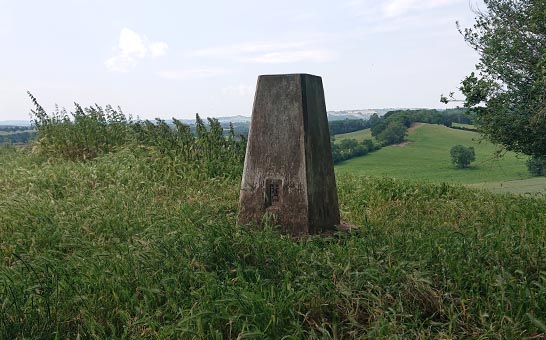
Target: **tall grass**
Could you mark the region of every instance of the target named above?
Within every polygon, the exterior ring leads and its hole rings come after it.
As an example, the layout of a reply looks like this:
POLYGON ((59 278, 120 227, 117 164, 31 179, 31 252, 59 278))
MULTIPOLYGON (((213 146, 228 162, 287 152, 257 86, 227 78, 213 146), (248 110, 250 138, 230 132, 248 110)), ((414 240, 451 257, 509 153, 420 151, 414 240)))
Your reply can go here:
POLYGON ((232 125, 227 138, 223 137, 223 129, 217 119, 208 118, 208 127, 197 114, 196 123, 197 137, 192 134, 189 126, 174 118, 172 127, 162 119, 139 121, 134 121, 130 115, 127 117, 120 108, 116 109, 109 105, 104 108, 98 105, 83 108, 75 102, 75 110, 69 113, 66 109, 58 109, 49 113, 39 104, 34 96, 28 93, 36 108, 32 112, 32 120, 37 133, 37 140, 34 147, 38 152, 50 158, 60 158, 74 161, 91 160, 99 156, 113 152, 122 148, 151 150, 159 152, 160 156, 183 163, 181 168, 185 171, 197 171, 208 177, 227 176, 239 176, 242 167, 246 145, 245 137, 236 138, 232 125))
POLYGON ((159 146, 138 148, 122 147, 116 152, 100 153, 93 161, 52 160, 24 149, 0 148, 0 339, 70 338, 124 338, 128 339, 185 338, 207 339, 238 338, 294 339, 309 338, 345 339, 358 338, 536 338, 545 337, 546 303, 546 200, 493 194, 442 184, 431 184, 347 175, 337 177, 343 220, 360 226, 356 233, 326 238, 316 237, 294 240, 278 233, 273 225, 258 228, 234 226, 240 179, 227 176, 204 177, 194 168, 182 172, 187 163, 180 155, 166 156, 159 146))
POLYGON ((32 121, 38 135, 37 145, 41 152, 49 156, 55 156, 73 160, 81 160, 92 159, 103 153, 111 152, 116 148, 130 143, 132 139, 130 128, 131 119, 127 119, 119 107, 116 111, 110 104, 104 108, 98 105, 83 108, 75 102, 75 111, 70 113, 65 109, 56 108, 51 114, 46 111, 29 91, 28 94, 36 107, 32 112, 32 121))

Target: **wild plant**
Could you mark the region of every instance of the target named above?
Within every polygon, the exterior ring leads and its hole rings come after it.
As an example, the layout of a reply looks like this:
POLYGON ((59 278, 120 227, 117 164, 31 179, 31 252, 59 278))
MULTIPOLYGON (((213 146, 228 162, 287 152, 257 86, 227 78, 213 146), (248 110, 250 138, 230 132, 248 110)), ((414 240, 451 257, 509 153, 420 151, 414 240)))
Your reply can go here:
POLYGON ((38 150, 49 157, 58 157, 71 160, 90 160, 124 147, 141 147, 154 149, 163 157, 167 157, 177 171, 195 170, 207 177, 227 176, 232 177, 237 176, 241 173, 247 141, 243 136, 236 138, 232 124, 230 127, 228 136, 224 137, 223 128, 217 119, 207 118, 208 127, 197 113, 196 118, 196 136, 193 135, 189 126, 174 118, 171 125, 159 118, 154 121, 133 121, 131 117, 127 118, 120 108, 114 109, 109 105, 103 107, 96 105, 85 108, 76 103, 74 112, 69 112, 65 109, 56 108, 51 114, 46 111, 29 91, 30 97, 36 109, 32 110, 33 124, 38 134, 36 144, 38 150))
POLYGON ((49 156, 54 156, 72 160, 83 160, 92 159, 103 153, 111 152, 116 148, 127 144, 133 139, 128 127, 130 122, 125 116, 119 107, 116 111, 110 104, 103 108, 98 105, 83 108, 75 102, 75 111, 68 113, 66 109, 59 109, 58 105, 53 112, 48 114, 32 94, 27 92, 36 107, 32 112, 32 122, 37 132, 37 146, 40 151, 49 156))

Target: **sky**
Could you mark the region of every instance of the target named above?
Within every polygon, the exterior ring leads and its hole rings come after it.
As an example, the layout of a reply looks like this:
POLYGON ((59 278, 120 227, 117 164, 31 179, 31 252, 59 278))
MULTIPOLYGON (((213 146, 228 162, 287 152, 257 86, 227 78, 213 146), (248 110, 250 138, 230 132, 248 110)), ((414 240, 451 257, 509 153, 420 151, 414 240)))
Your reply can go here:
POLYGON ((257 77, 262 74, 307 73, 322 76, 327 108, 334 111, 371 108, 446 108, 439 100, 441 95, 456 90, 463 78, 472 71, 478 59, 477 53, 464 42, 456 27, 456 20, 465 28, 473 24, 475 15, 472 8, 484 8, 481 0, 279 0, 272 1, 246 0, 217 1, 70 0, 0 0, 0 120, 28 120, 32 104, 26 92, 32 93, 46 110, 53 110, 56 105, 72 110, 74 101, 84 106, 95 104, 120 106, 126 114, 144 119, 163 118, 191 118, 196 115, 216 117, 251 114, 257 77))

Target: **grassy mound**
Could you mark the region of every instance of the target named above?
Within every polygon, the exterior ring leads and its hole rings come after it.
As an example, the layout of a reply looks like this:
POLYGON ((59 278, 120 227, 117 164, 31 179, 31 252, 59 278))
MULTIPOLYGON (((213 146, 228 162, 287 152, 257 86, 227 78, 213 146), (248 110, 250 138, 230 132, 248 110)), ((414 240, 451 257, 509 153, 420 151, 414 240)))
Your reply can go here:
POLYGON ((470 337, 515 338, 538 336, 546 332, 546 243, 546 200, 489 194, 459 187, 337 174, 343 220, 361 226, 357 233, 347 236, 293 240, 279 234, 271 224, 263 228, 234 226, 240 180, 225 178, 204 179, 200 174, 182 170, 176 159, 148 149, 124 148, 87 162, 48 159, 24 150, 0 148, 0 338, 217 338, 387 338, 463 338, 470 337))

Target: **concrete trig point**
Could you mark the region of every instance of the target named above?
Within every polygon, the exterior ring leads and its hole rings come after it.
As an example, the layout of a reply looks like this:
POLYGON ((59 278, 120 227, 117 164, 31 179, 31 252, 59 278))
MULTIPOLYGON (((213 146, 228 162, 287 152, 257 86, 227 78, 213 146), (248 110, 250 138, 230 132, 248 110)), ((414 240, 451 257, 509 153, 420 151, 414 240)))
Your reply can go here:
POLYGON ((285 75, 261 75, 258 80, 248 139, 239 203, 238 224, 259 223, 266 214, 274 215, 284 231, 293 235, 314 234, 333 229, 340 223, 338 201, 322 81, 321 77, 305 74, 289 74, 285 75))

